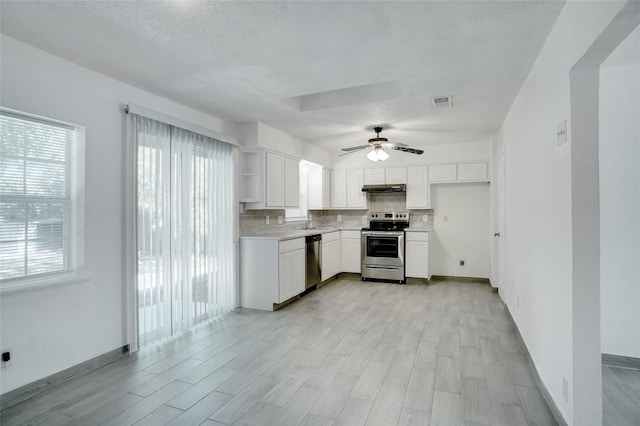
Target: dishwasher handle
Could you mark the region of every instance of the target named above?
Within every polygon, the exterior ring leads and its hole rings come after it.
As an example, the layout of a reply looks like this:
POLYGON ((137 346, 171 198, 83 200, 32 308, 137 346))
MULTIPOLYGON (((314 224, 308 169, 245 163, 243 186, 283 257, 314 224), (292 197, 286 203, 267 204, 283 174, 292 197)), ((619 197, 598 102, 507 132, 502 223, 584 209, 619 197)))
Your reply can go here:
POLYGON ((310 243, 323 240, 322 239, 322 234, 316 234, 314 235, 310 235, 305 237, 305 241, 306 243, 310 243))

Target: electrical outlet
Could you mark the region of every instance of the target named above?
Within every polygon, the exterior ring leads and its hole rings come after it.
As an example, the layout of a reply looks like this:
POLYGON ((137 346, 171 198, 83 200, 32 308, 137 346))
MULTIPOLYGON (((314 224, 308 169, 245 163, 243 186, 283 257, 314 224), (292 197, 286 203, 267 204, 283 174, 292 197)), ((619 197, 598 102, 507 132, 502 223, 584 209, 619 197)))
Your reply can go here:
POLYGON ((270 223, 270 218, 269 216, 265 216, 265 222, 268 226, 270 223))
POLYGON ((460 266, 464 266, 465 265, 465 261, 464 260, 460 260, 459 262, 460 266))
POLYGON ((308 220, 312 220, 312 214, 310 213, 308 213, 308 220))
POLYGON ((283 216, 278 216, 277 220, 278 222, 278 224, 283 224, 283 216))
POLYGON ((557 135, 557 144, 558 146, 563 144, 568 141, 567 140, 567 121, 566 119, 558 123, 556 137, 557 135))
POLYGON ((563 388, 562 393, 564 400, 568 402, 568 381, 564 376, 562 379, 563 388))
POLYGON ((428 220, 428 215, 424 214, 422 218, 423 222, 427 222, 428 220))
POLYGON ((342 217, 339 213, 337 216, 337 221, 340 222, 342 221, 342 217))
POLYGON ((362 223, 365 224, 366 224, 367 220, 367 216, 365 215, 363 215, 362 218, 362 223))

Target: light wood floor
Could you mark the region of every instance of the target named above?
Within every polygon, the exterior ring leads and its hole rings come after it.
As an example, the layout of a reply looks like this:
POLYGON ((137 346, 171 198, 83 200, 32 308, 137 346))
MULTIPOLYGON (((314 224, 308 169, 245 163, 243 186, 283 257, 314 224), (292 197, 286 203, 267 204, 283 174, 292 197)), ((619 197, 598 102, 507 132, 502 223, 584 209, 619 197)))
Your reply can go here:
POLYGON ((236 425, 364 425, 556 425, 514 334, 514 328, 499 297, 486 284, 438 282, 427 285, 405 285, 365 282, 345 276, 275 313, 241 309, 190 336, 142 352, 57 387, 2 413, 2 426, 34 424, 125 425, 236 425))
POLYGON ((606 426, 636 426, 640 425, 640 370, 625 368, 621 368, 610 366, 602 366, 603 380, 603 424, 606 426))

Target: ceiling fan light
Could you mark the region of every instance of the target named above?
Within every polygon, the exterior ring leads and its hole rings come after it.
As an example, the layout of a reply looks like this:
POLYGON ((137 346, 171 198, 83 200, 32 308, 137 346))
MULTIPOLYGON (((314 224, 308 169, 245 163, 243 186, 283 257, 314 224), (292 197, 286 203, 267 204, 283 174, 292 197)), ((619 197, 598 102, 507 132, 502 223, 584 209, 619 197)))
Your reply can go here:
POLYGON ((368 153, 367 154, 367 158, 372 161, 376 162, 379 161, 378 155, 378 151, 377 149, 373 149, 368 153))
POLYGON ((389 158, 389 156, 383 149, 379 149, 378 155, 378 159, 379 161, 383 161, 389 158))

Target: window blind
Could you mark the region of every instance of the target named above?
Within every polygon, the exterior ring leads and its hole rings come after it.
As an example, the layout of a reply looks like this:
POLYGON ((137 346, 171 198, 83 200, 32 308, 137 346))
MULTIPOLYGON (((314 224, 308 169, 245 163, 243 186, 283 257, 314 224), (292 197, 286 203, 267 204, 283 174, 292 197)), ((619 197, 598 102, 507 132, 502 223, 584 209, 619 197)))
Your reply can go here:
POLYGON ((2 109, 0 116, 0 278, 3 288, 23 283, 28 279, 43 279, 53 274, 74 273, 82 266, 82 250, 80 236, 82 232, 81 197, 82 186, 80 182, 83 161, 80 154, 81 132, 78 127, 2 109))

